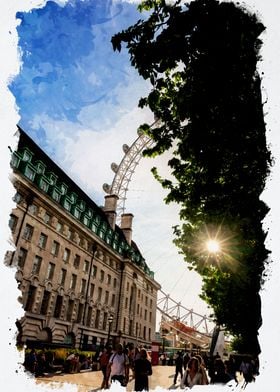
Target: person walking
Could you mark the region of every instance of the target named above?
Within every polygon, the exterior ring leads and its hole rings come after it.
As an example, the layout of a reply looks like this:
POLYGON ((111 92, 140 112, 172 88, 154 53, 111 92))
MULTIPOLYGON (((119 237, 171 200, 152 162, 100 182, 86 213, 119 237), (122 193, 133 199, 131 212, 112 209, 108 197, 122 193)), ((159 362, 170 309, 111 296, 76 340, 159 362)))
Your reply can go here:
POLYGON ((181 389, 185 389, 187 387, 191 388, 195 385, 206 385, 205 381, 203 380, 203 376, 200 370, 200 366, 199 361, 196 357, 192 357, 189 361, 187 368, 185 372, 181 381, 180 386, 181 389))
POLYGON ((208 385, 209 383, 209 382, 206 371, 205 367, 205 363, 201 355, 198 354, 194 356, 198 359, 199 363, 199 370, 202 374, 202 381, 203 385, 208 385))
POLYGON ((183 367, 184 371, 186 370, 188 362, 189 362, 190 358, 190 356, 186 350, 183 356, 183 367))
POLYGON ((118 344, 117 347, 116 352, 111 355, 107 368, 107 377, 108 381, 110 376, 111 378, 111 382, 115 382, 115 381, 119 382, 122 386, 126 386, 127 383, 129 378, 129 360, 126 354, 125 355, 124 349, 122 344, 118 344))
POLYGON ((175 372, 173 384, 176 385, 178 375, 180 374, 182 381, 183 375, 183 356, 181 351, 178 351, 175 358, 175 372))
POLYGON ((144 348, 140 349, 140 357, 134 361, 134 366, 135 382, 135 386, 134 391, 138 392, 139 391, 148 391, 149 389, 149 381, 148 377, 153 374, 152 373, 152 368, 151 363, 148 358, 147 351, 144 348))
POLYGON ((104 348, 99 358, 100 367, 101 373, 102 371, 103 378, 101 386, 101 389, 108 389, 109 387, 108 383, 107 370, 108 365, 112 352, 112 347, 110 346, 108 346, 104 348))

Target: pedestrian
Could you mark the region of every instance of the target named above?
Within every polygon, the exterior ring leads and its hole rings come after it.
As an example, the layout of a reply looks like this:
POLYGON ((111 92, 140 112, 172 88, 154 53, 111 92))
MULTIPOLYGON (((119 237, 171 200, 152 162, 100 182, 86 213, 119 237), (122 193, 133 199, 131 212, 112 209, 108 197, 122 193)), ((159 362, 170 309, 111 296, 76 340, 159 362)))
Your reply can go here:
POLYGON ((108 382, 107 369, 110 357, 111 357, 112 351, 112 347, 110 346, 108 346, 104 348, 100 356, 99 357, 100 369, 102 373, 103 377, 102 383, 101 385, 101 389, 108 389, 109 387, 108 382))
POLYGON ((189 360, 187 368, 184 374, 179 387, 183 389, 187 387, 191 388, 195 385, 206 385, 201 372, 200 373, 200 369, 199 360, 195 357, 193 357, 189 360))
POLYGON ((255 379, 253 373, 253 367, 251 359, 249 357, 245 357, 242 361, 240 365, 240 369, 239 369, 242 374, 244 378, 244 386, 245 386, 250 382, 254 381, 255 379))
POLYGON ((150 360, 148 358, 147 351, 143 348, 141 349, 140 350, 140 356, 139 358, 135 360, 134 364, 135 380, 135 387, 134 389, 136 392, 141 391, 148 391, 149 389, 149 381, 148 377, 153 374, 152 373, 152 368, 150 360))
POLYGON ((107 368, 107 378, 111 377, 111 381, 113 382, 118 381, 121 385, 122 386, 126 386, 127 383, 129 378, 129 361, 127 356, 124 351, 123 346, 122 344, 118 344, 117 347, 116 352, 111 355, 107 368))
POLYGON ((222 359, 220 358, 216 358, 214 361, 214 366, 213 373, 211 379, 211 384, 225 384, 231 380, 232 378, 229 373, 226 372, 226 368, 224 363, 222 359))
POLYGON ((199 363, 199 371, 200 371, 202 375, 202 379, 203 385, 208 385, 209 383, 209 382, 206 371, 205 367, 205 363, 201 355, 198 354, 194 356, 198 359, 199 363))
POLYGON ((183 356, 181 351, 178 351, 175 357, 175 372, 173 384, 176 385, 178 375, 180 374, 180 377, 182 381, 183 375, 183 356))
POLYGON ((45 374, 47 370, 46 358, 45 353, 46 352, 42 351, 38 353, 37 358, 37 365, 35 373, 35 376, 38 377, 43 376, 44 372, 45 374))
POLYGON ((26 370, 31 372, 31 373, 35 374, 37 367, 37 355, 35 349, 31 349, 31 351, 30 352, 25 354, 25 358, 24 365, 26 370))
POLYGON ((190 358, 190 356, 188 352, 186 350, 183 356, 183 367, 184 371, 186 370, 188 362, 189 362, 190 358))

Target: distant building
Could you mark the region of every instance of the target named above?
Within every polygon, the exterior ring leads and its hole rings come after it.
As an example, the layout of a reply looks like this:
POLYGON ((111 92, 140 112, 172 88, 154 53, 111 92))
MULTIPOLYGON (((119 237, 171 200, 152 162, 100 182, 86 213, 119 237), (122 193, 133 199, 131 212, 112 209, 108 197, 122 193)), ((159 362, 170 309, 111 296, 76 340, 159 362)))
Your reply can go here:
POLYGON ((23 130, 19 128, 20 137, 17 151, 13 152, 11 163, 14 174, 14 179, 16 208, 12 212, 9 222, 15 246, 15 252, 8 252, 6 261, 7 265, 16 266, 16 277, 22 294, 21 301, 25 312, 23 318, 17 321, 19 332, 18 339, 19 343, 30 345, 42 342, 70 345, 77 348, 90 349, 107 342, 108 338, 128 343, 138 343, 150 345, 155 336, 157 293, 161 286, 154 280, 154 275, 147 265, 138 248, 132 240, 132 214, 123 214, 120 227, 116 225, 116 211, 117 195, 105 195, 105 206, 100 208, 41 150, 23 130))

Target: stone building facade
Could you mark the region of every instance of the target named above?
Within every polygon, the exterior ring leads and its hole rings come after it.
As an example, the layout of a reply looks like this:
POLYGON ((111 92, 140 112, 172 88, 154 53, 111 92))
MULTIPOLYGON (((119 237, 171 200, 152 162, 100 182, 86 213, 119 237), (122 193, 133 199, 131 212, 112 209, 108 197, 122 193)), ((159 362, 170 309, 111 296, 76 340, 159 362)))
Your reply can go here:
POLYGON ((120 228, 116 223, 116 213, 117 195, 106 195, 104 208, 98 207, 29 137, 24 131, 19 128, 20 135, 18 149, 12 155, 13 180, 16 192, 14 199, 17 204, 11 214, 9 222, 16 251, 7 253, 6 264, 16 267, 16 276, 22 295, 20 300, 24 309, 24 317, 17 321, 19 331, 18 342, 29 345, 35 342, 44 342, 69 345, 78 348, 90 349, 114 339, 127 343, 138 343, 150 345, 155 336, 157 293, 160 287, 132 238, 132 214, 122 214, 120 228))

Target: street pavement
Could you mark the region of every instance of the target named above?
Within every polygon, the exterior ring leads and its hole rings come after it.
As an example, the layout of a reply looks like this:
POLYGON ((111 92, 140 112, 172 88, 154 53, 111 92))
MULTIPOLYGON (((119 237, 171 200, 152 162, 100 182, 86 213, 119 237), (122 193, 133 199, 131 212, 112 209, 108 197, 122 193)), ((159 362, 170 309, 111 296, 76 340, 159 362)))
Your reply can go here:
MULTIPOLYGON (((77 387, 77 392, 88 392, 99 391, 102 381, 102 375, 101 371, 85 371, 80 373, 72 374, 63 374, 65 373, 51 375, 47 375, 36 379, 36 383, 41 384, 49 384, 53 388, 58 387, 65 383, 71 384, 75 384, 77 387)), ((153 366, 153 374, 149 378, 149 389, 154 390, 158 387, 165 389, 174 389, 179 388, 180 378, 179 375, 177 385, 173 385, 173 381, 175 369, 175 366, 153 366)), ((130 392, 134 390, 134 381, 130 372, 130 379, 126 388, 126 391, 130 392)))
MULTIPOLYGON (((52 374, 37 378, 35 383, 43 385, 49 385, 50 390, 58 390, 65 384, 72 384, 76 386, 75 392, 92 392, 101 391, 100 387, 102 382, 102 375, 101 371, 84 371, 74 374, 52 374)), ((149 390, 159 392, 163 390, 179 390, 177 392, 184 391, 180 389, 180 375, 176 385, 173 384, 175 370, 175 366, 162 366, 153 366, 153 373, 149 378, 149 390)), ((218 390, 220 391, 225 389, 237 392, 242 390, 244 380, 241 374, 238 371, 236 375, 237 376, 238 384, 234 383, 229 386, 221 386, 217 389, 215 385, 201 386, 196 386, 196 390, 207 392, 206 389, 214 392, 218 390)), ((120 388, 115 385, 110 388, 111 392, 125 391, 130 392, 134 391, 134 381, 130 372, 130 378, 126 388, 120 388)))

